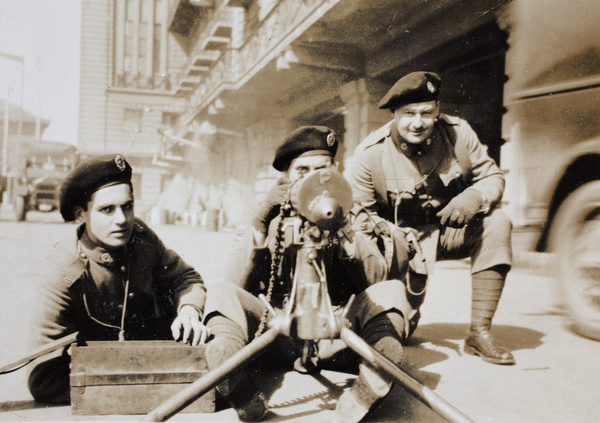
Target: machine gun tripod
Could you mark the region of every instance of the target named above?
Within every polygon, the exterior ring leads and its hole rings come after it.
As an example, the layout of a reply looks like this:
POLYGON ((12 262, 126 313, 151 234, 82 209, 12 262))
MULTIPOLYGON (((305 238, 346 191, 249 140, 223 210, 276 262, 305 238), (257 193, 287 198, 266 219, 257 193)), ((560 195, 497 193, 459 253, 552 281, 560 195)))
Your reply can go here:
POLYGON ((306 367, 310 367, 311 353, 316 342, 327 339, 340 339, 352 350, 379 372, 402 385, 422 402, 449 422, 473 422, 467 416, 404 372, 350 329, 350 323, 346 316, 352 303, 353 295, 340 314, 335 314, 328 291, 326 274, 322 259, 322 249, 336 237, 352 236, 343 231, 346 216, 352 205, 352 193, 349 185, 337 171, 323 170, 299 181, 290 190, 290 203, 293 208, 292 214, 281 221, 279 246, 291 253, 295 260, 293 272, 291 293, 283 311, 276 311, 264 295, 259 296, 272 317, 268 322, 268 329, 231 357, 146 415, 146 421, 164 421, 180 411, 196 399, 206 393, 263 352, 281 335, 295 338, 305 342, 301 362, 306 367))

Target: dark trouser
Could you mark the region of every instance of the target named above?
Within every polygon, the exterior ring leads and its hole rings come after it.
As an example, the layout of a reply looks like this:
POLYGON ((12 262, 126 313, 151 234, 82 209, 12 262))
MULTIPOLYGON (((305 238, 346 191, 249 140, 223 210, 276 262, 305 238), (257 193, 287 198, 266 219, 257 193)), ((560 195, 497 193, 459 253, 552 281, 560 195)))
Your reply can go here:
MULTIPOLYGON (((416 326, 418 318, 417 310, 413 309, 407 298, 406 288, 404 284, 396 279, 377 283, 371 286, 357 296, 351 306, 347 315, 352 330, 362 336, 363 329, 373 318, 384 313, 395 310, 402 314, 406 325, 398 336, 402 339, 406 338, 416 326)), ((209 286, 205 312, 207 325, 212 316, 219 315, 224 316, 239 325, 245 337, 245 343, 251 342, 254 338, 264 314, 266 308, 262 301, 241 288, 231 284, 222 283, 209 286)), ((291 363, 298 356, 292 339, 280 336, 266 355, 271 363, 282 365, 291 363)), ((329 358, 344 346, 335 341, 324 340, 319 343, 319 350, 324 352, 328 356, 323 358, 329 358)))
POLYGON ((440 234, 437 255, 437 260, 450 260, 471 257, 472 274, 500 265, 511 266, 512 262, 511 235, 512 225, 507 215, 499 209, 495 209, 486 215, 479 215, 463 228, 442 227, 440 234))
POLYGON ((472 297, 471 326, 489 328, 497 308, 502 292, 506 276, 512 263, 511 237, 512 225, 505 213, 495 208, 491 213, 477 217, 465 227, 457 229, 444 227, 440 234, 438 253, 439 260, 447 259, 471 257, 472 286, 472 297))
POLYGON ((70 384, 69 380, 70 374, 70 357, 65 350, 62 355, 42 362, 35 366, 29 375, 28 386, 33 398, 37 401, 54 404, 65 404, 69 403, 70 397, 70 384))

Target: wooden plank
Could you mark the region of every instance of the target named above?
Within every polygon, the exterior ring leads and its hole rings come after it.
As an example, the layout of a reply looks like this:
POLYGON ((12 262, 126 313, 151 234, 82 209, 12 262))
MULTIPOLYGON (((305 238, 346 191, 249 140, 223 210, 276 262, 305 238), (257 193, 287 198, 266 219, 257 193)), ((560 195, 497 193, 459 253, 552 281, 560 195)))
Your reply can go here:
MULTIPOLYGON (((145 414, 190 385, 207 373, 204 345, 194 347, 173 341, 91 341, 73 348, 70 379, 72 412, 79 415, 120 415, 145 414)), ((215 393, 213 389, 196 399, 182 412, 189 413, 200 413, 215 412, 215 393)))

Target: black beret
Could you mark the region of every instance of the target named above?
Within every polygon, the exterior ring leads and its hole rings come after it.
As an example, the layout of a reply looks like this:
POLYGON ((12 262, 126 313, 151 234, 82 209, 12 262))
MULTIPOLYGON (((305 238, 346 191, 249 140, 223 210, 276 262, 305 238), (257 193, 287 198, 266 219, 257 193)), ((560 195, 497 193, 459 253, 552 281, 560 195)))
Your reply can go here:
POLYGON ((387 109, 391 108, 396 109, 407 104, 438 100, 441 83, 441 79, 436 73, 430 72, 413 72, 399 79, 381 100, 378 105, 380 109, 387 109))
POLYGON ((283 172, 287 170, 294 159, 302 155, 307 153, 328 155, 334 158, 337 151, 338 145, 337 134, 331 129, 324 126, 304 126, 297 129, 285 138, 276 150, 273 166, 275 169, 283 172))
POLYGON ((65 221, 72 221, 76 219, 73 213, 75 206, 85 206, 85 202, 89 201, 91 195, 100 189, 107 186, 123 183, 131 183, 132 168, 121 155, 108 155, 92 159, 84 162, 78 165, 65 180, 62 185, 59 198, 61 214, 65 221))

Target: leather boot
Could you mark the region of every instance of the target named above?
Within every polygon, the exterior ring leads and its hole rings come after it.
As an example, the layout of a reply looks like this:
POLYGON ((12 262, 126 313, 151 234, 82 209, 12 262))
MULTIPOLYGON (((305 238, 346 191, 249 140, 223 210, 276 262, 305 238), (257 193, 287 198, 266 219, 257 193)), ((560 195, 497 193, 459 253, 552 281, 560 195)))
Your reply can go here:
POLYGON ((464 351, 468 354, 480 356, 484 361, 496 364, 512 365, 516 363, 512 354, 496 340, 488 328, 481 326, 477 327, 470 327, 466 334, 465 341, 464 351))
MULTIPOLYGON (((343 422, 360 422, 374 406, 390 392, 392 383, 383 377, 365 362, 359 365, 359 374, 351 388, 341 395, 336 406, 336 411, 343 422)), ((403 350, 402 341, 404 337, 404 320, 401 314, 396 312, 389 312, 380 314, 367 323, 363 331, 363 337, 368 344, 398 366, 402 364, 403 350)))
POLYGON ((501 265, 473 274, 472 279, 472 299, 471 324, 466 334, 464 348, 465 353, 480 356, 484 361, 496 364, 503 364, 508 365, 515 364, 514 358, 510 352, 497 341, 490 331, 491 323, 500 299, 509 267, 505 265, 501 265))
POLYGON ((343 393, 338 400, 336 411, 341 419, 344 423, 357 422, 361 421, 364 417, 373 407, 373 406, 387 395, 391 389, 392 384, 380 376, 375 370, 363 363, 359 364, 359 375, 356 379, 351 388, 343 393))
MULTIPOLYGON (((268 410, 267 400, 264 394, 258 390, 247 368, 243 367, 237 370, 217 386, 217 391, 237 413, 240 420, 249 422, 261 420, 268 410)), ((206 359, 209 370, 215 369, 245 346, 245 338, 241 327, 232 321, 222 316, 218 315, 206 322, 215 338, 208 342, 206 349, 206 359)))

